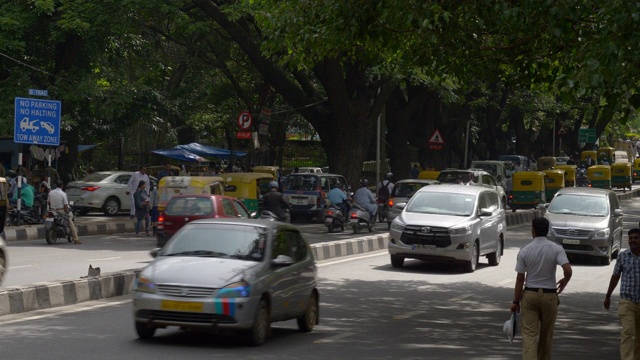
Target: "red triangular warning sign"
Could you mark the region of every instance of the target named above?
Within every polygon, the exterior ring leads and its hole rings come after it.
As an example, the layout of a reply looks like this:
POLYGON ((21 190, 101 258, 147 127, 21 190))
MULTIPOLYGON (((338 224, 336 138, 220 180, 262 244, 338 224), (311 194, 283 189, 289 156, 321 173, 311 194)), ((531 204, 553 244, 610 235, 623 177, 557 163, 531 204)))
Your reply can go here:
POLYGON ((444 144, 444 141, 438 129, 435 129, 434 133, 433 134, 430 138, 428 142, 430 143, 428 144, 444 144))

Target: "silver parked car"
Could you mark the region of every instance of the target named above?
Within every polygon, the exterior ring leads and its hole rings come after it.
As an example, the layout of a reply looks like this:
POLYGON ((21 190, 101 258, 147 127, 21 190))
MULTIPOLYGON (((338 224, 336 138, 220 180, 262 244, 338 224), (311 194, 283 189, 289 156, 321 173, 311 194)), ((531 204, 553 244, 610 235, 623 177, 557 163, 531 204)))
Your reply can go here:
POLYGON ((506 214, 500 207, 498 191, 479 186, 439 185, 423 187, 410 199, 400 215, 393 220, 390 230, 390 242, 388 248, 392 266, 401 267, 406 257, 423 260, 462 263, 466 272, 475 272, 480 256, 487 256, 491 265, 495 266, 499 264, 503 253, 506 224, 506 214))
MULTIPOLYGON (((81 214, 85 214, 92 210, 97 211, 101 211, 106 215, 114 215, 123 210, 130 210, 131 204, 130 195, 126 194, 128 181, 134 172, 116 171, 103 171, 89 174, 79 180, 73 181, 67 184, 66 191, 69 202, 73 201, 76 208, 81 214)), ((150 180, 157 188, 157 180, 150 176, 150 180)))
POLYGON ((616 258, 621 248, 623 232, 623 214, 619 200, 612 190, 580 187, 561 188, 549 204, 545 217, 549 220, 550 224, 548 238, 562 245, 568 255, 588 255, 600 258, 602 264, 606 265, 610 264, 612 258, 616 258))
POLYGON ((440 184, 438 181, 429 179, 404 179, 396 182, 390 196, 389 203, 389 209, 387 215, 387 222, 390 229, 391 222, 401 213, 403 208, 411 197, 420 189, 425 186, 436 184, 440 184))
POLYGON ((0 232, 0 286, 2 283, 8 266, 7 263, 7 248, 5 240, 5 234, 3 230, 1 234, 0 232))
POLYGON ((161 249, 151 251, 157 258, 139 273, 134 292, 133 307, 135 326, 138 336, 143 339, 152 338, 157 328, 173 326, 219 331, 228 330, 244 332, 251 345, 260 345, 266 340, 271 322, 297 319, 298 328, 304 332, 312 331, 319 318, 319 294, 317 288, 317 268, 309 246, 297 229, 289 224, 265 220, 241 219, 205 219, 188 223, 161 249))

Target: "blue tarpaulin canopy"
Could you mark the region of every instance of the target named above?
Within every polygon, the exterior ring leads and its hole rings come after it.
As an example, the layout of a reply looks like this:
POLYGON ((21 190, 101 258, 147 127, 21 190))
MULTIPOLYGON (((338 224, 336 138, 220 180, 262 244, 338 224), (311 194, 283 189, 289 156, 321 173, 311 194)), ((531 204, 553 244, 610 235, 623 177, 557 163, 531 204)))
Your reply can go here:
POLYGON ((193 162, 206 162, 207 160, 200 156, 190 152, 182 149, 178 149, 174 148, 175 149, 162 149, 150 151, 153 153, 182 161, 193 162))
POLYGON ((248 154, 246 152, 238 151, 233 151, 225 149, 215 148, 210 146, 204 145, 197 143, 191 143, 189 144, 176 146, 176 149, 180 149, 185 150, 189 152, 203 156, 219 158, 224 159, 230 159, 232 152, 235 157, 242 157, 248 154))

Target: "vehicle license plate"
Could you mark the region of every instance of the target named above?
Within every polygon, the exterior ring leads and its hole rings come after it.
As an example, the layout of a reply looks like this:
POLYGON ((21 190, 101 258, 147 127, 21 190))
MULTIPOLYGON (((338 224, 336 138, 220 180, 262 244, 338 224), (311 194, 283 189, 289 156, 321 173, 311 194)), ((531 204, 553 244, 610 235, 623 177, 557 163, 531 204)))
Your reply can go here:
POLYGON ((580 240, 568 239, 563 239, 563 244, 571 244, 576 245, 580 244, 580 240))
POLYGON ((203 303, 199 302, 171 301, 173 300, 161 300, 161 309, 166 310, 172 310, 192 312, 203 312, 203 303))
POLYGON ((414 249, 417 250, 435 250, 437 246, 433 245, 415 244, 414 244, 414 249))
POLYGON ((45 222, 53 222, 54 218, 50 217, 46 217, 48 218, 45 218, 45 222))
POLYGON ((293 204, 298 205, 304 205, 308 203, 308 200, 305 198, 302 199, 298 198, 294 198, 293 200, 293 204))

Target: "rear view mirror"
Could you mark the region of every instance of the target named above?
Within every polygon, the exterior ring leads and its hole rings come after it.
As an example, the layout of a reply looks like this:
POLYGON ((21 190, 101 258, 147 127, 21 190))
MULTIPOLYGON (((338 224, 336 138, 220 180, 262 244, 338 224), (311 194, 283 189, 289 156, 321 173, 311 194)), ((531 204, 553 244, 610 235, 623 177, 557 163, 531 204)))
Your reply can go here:
POLYGON ((614 209, 614 216, 618 217, 623 215, 623 213, 622 209, 614 209))
POLYGON ((278 255, 277 258, 272 261, 272 265, 278 267, 288 266, 294 263, 293 259, 291 257, 284 255, 278 255))
POLYGON ((490 209, 486 208, 482 208, 481 210, 480 208, 480 212, 479 216, 482 217, 487 217, 493 215, 492 211, 490 209))
POLYGON ((150 253, 151 257, 156 258, 161 252, 162 248, 156 248, 150 251, 150 253))
POLYGON ((395 208, 400 209, 398 210, 402 210, 406 207, 406 203, 397 203, 396 205, 395 203, 395 208))

